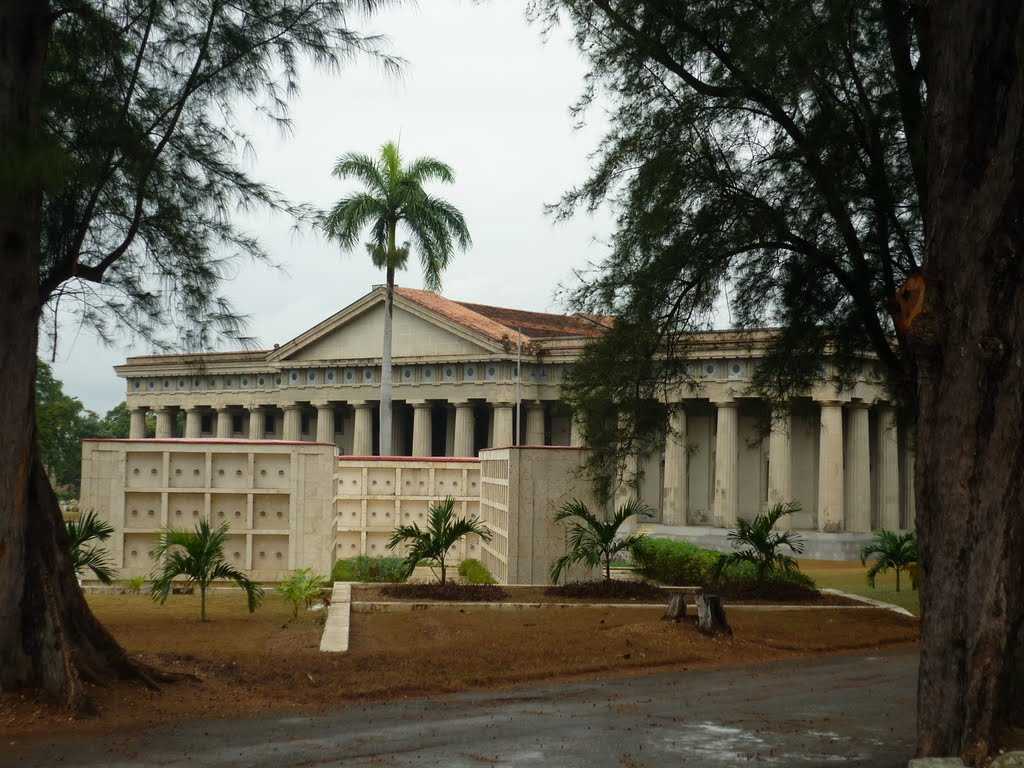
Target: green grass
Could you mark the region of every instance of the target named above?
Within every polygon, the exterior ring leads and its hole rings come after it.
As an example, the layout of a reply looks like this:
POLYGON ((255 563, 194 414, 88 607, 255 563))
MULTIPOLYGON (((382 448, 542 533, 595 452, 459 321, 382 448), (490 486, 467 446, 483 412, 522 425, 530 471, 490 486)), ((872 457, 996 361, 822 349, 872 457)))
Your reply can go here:
POLYGON ((866 577, 867 567, 856 562, 801 560, 800 565, 802 571, 813 578, 819 588, 833 588, 900 606, 919 616, 920 612, 919 593, 911 588, 909 574, 901 573, 901 592, 896 592, 895 572, 878 575, 875 589, 868 585, 866 577))

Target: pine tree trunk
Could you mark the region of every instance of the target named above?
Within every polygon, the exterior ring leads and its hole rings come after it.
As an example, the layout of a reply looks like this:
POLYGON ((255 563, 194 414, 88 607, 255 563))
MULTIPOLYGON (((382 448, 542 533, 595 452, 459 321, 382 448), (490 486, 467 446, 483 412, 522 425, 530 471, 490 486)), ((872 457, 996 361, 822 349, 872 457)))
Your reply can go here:
POLYGON ((152 683, 151 675, 134 664, 91 614, 77 581, 69 551, 70 545, 58 504, 39 458, 35 426, 35 376, 41 303, 38 279, 40 236, 41 186, 34 173, 46 160, 40 157, 41 87, 49 32, 48 3, 25 0, 0 1, 0 152, 8 175, 0 181, 0 259, 5 275, 0 284, 0 426, 4 432, 0 441, 0 692, 24 688, 40 690, 67 704, 72 711, 87 711, 91 706, 83 683, 137 677, 152 683))
MULTIPOLYGON (((392 344, 393 322, 393 305, 395 274, 395 268, 389 265, 387 269, 387 282, 384 325, 384 333, 381 374, 379 426, 379 455, 386 456, 392 455, 392 344)), ((392 254, 394 249, 395 232, 393 225, 389 237, 392 254)))
POLYGON ((923 756, 960 755, 973 766, 994 753, 1006 723, 1020 720, 1024 701, 1024 325, 1024 68, 1024 21, 1020 0, 950 0, 930 5, 925 44, 929 97, 927 235, 924 274, 932 317, 907 333, 919 369, 916 483, 917 526, 921 552, 922 649, 918 696, 918 752, 923 756))

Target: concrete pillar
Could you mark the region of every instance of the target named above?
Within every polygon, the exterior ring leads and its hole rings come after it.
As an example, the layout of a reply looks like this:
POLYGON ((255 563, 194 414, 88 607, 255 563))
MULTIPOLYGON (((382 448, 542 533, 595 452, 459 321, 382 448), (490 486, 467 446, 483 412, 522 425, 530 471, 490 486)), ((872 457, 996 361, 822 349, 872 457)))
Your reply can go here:
POLYGON ((664 497, 664 505, 662 513, 662 522, 667 525, 683 526, 687 521, 687 499, 688 495, 687 460, 687 418, 682 403, 672 403, 670 409, 669 428, 665 444, 664 497))
POLYGON ((836 532, 843 530, 844 514, 843 408, 841 403, 834 401, 822 401, 820 406, 819 469, 818 494, 818 526, 821 531, 836 532))
POLYGON ((266 410, 260 406, 251 406, 249 409, 249 438, 252 440, 266 440, 266 410))
POLYGON ((200 409, 195 407, 186 409, 185 430, 185 437, 192 439, 200 438, 202 435, 202 413, 200 409))
POLYGON ((226 407, 219 407, 217 410, 216 435, 219 438, 228 438, 232 437, 232 415, 230 410, 226 407))
POLYGON ((525 444, 529 446, 542 446, 545 444, 544 435, 544 405, 543 401, 529 401, 525 403, 526 409, 526 435, 525 444))
POLYGON ((424 401, 409 401, 413 408, 413 430, 412 455, 418 457, 428 457, 432 455, 432 411, 430 402, 424 401))
POLYGON ((352 402, 355 413, 353 440, 353 456, 373 456, 373 408, 371 403, 366 401, 352 402))
POLYGON ((715 524, 722 527, 731 528, 736 524, 738 508, 738 404, 734 401, 717 402, 717 423, 713 502, 712 509, 715 524))
POLYGON ((883 529, 894 531, 900 529, 900 483, 897 416, 896 409, 888 405, 883 405, 878 408, 878 444, 877 464, 879 476, 879 526, 883 529))
MULTIPOLYGON (((790 405, 786 403, 775 407, 772 413, 769 438, 768 506, 792 502, 792 466, 791 443, 792 414, 790 405)), ((791 516, 787 515, 778 522, 777 529, 788 530, 792 528, 791 516)))
POLYGON ((454 403, 455 409, 455 428, 453 456, 468 457, 475 456, 474 443, 475 413, 473 405, 467 401, 454 403))
POLYGON ((146 438, 146 420, 147 408, 133 408, 130 413, 130 428, 129 437, 136 439, 146 438))
POLYGON ((455 442, 455 410, 450 402, 445 407, 445 427, 446 431, 445 444, 445 456, 455 456, 454 444, 455 442))
POLYGON ((870 532, 871 528, 870 440, 869 409, 867 403, 851 403, 847 411, 847 424, 845 464, 845 530, 853 532, 870 532))
POLYGON ((570 446, 575 447, 585 447, 585 442, 581 423, 576 417, 576 413, 574 412, 571 419, 570 436, 570 446))
POLYGON ((155 437, 162 439, 170 438, 174 437, 174 424, 175 408, 164 406, 155 409, 156 417, 156 422, 155 437))
POLYGON ((325 402, 314 403, 317 410, 316 441, 322 443, 335 444, 335 412, 333 404, 325 402))
POLYGON ((492 403, 493 411, 493 430, 491 442, 492 447, 508 447, 514 445, 514 407, 512 403, 502 402, 492 403))
POLYGON ((294 403, 281 406, 284 413, 282 432, 282 439, 292 441, 297 441, 301 439, 301 412, 302 408, 299 404, 294 403))
POLYGON ((392 436, 391 447, 392 455, 397 456, 408 455, 404 453, 406 442, 406 423, 404 410, 401 405, 397 403, 392 403, 393 410, 392 415, 392 436))

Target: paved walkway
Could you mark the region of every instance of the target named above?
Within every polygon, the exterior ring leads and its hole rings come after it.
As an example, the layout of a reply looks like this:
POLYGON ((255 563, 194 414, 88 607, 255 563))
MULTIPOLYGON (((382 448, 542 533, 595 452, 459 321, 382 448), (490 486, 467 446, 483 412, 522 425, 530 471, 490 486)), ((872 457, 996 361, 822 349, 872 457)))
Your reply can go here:
POLYGON ((188 724, 113 738, 55 741, 24 755, 0 752, 1 766, 335 766, 540 766, 560 768, 640 768, 648 766, 870 766, 874 768, 904 768, 912 752, 917 655, 903 651, 869 656, 847 656, 768 664, 755 668, 658 674, 598 681, 540 685, 499 691, 348 707, 327 716, 266 718, 188 724))

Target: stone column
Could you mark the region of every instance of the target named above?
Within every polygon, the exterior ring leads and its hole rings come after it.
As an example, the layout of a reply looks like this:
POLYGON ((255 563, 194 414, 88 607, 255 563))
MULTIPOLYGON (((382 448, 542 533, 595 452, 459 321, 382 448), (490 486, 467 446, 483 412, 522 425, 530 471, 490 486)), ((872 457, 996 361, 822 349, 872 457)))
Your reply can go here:
POLYGON ((878 496, 879 508, 879 526, 883 529, 894 531, 900 529, 900 483, 897 416, 895 408, 888 405, 881 405, 878 410, 878 448, 877 459, 879 490, 878 496))
POLYGON ((871 532, 870 440, 869 413, 868 404, 856 402, 849 405, 848 412, 846 443, 845 478, 846 493, 845 500, 845 530, 852 532, 871 532))
POLYGON ((716 402, 717 412, 717 424, 714 481, 714 491, 712 512, 715 524, 722 527, 731 528, 736 524, 738 508, 738 405, 735 400, 716 402))
POLYGON ((297 441, 301 439, 301 405, 294 403, 282 406, 283 414, 282 439, 292 441, 297 441))
POLYGON ((155 437, 159 439, 174 438, 174 420, 175 412, 174 408, 167 406, 155 408, 156 416, 156 422, 155 437))
POLYGON ((821 401, 820 407, 819 468, 818 495, 818 528, 823 531, 834 532, 843 531, 844 513, 843 411, 841 402, 833 401, 821 401))
POLYGON ((202 413, 199 408, 194 407, 186 409, 185 430, 185 438, 196 439, 202 437, 202 413))
MULTIPOLYGON (((792 465, 791 442, 792 415, 790 405, 786 403, 773 408, 770 427, 769 444, 768 506, 792 502, 792 465)), ((791 515, 787 515, 780 520, 776 527, 782 530, 792 529, 791 515)))
POLYGON ((335 444, 335 412, 333 404, 326 402, 313 403, 317 409, 316 441, 322 443, 335 444))
POLYGON ((686 413, 682 403, 671 403, 670 407, 669 430, 665 441, 664 506, 662 513, 662 522, 667 525, 684 526, 687 521, 687 498, 688 494, 687 461, 687 422, 686 413))
POLYGON ((570 446, 575 447, 585 447, 585 442, 581 423, 576 417, 576 413, 574 412, 571 419, 570 446))
POLYGON ((217 407, 216 436, 219 438, 228 438, 232 437, 232 415, 230 410, 226 407, 217 407))
POLYGON ((528 446, 541 446, 545 445, 544 436, 544 405, 543 401, 529 401, 525 403, 527 412, 526 417, 526 437, 525 444, 528 446))
POLYGON ((254 440, 266 440, 266 413, 262 406, 252 406, 248 409, 249 415, 249 439, 254 440))
POLYGON ((512 403, 502 402, 492 403, 493 411, 493 433, 490 445, 495 448, 512 446, 514 442, 514 407, 512 403))
POLYGON ((431 404, 425 400, 419 401, 409 401, 413 408, 413 428, 412 455, 416 457, 428 457, 432 455, 432 413, 431 404))
POLYGON ((145 438, 146 434, 146 420, 147 408, 133 408, 130 413, 130 430, 129 437, 135 439, 145 438))
POLYGON ((354 411, 353 455, 360 456, 373 456, 373 408, 371 403, 366 401, 358 401, 352 403, 354 411))
POLYGON ((468 457, 475 456, 474 443, 475 414, 473 405, 469 401, 454 402, 455 410, 455 428, 453 456, 468 457))

